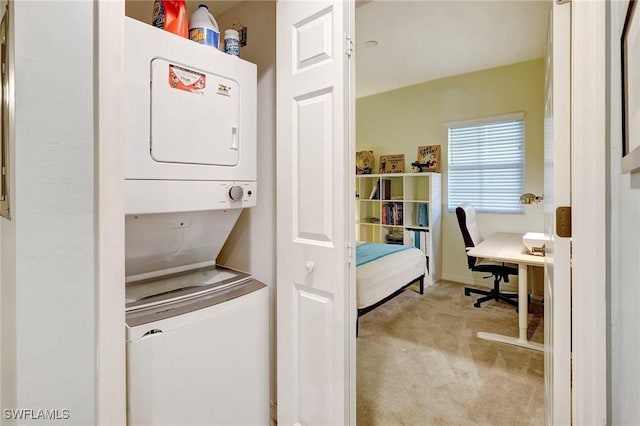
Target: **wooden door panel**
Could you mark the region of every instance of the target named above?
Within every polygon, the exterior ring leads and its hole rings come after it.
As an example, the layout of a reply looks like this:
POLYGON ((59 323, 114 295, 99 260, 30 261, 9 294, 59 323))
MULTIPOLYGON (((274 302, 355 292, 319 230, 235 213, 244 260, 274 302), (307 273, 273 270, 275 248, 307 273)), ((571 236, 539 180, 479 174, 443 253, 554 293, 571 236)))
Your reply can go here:
POLYGON ((292 141, 293 189, 294 198, 293 203, 294 211, 292 211, 295 242, 319 244, 332 248, 334 239, 332 214, 334 195, 332 185, 333 168, 332 157, 332 113, 333 97, 331 89, 296 97, 292 120, 294 129, 292 141))
POLYGON ((280 0, 277 5, 277 164, 278 204, 277 219, 278 423, 308 425, 347 424, 353 420, 353 391, 350 387, 354 368, 355 322, 352 317, 355 307, 351 286, 353 275, 348 249, 353 243, 353 218, 348 212, 352 205, 353 183, 351 120, 353 97, 349 89, 351 76, 344 42, 348 27, 352 24, 353 1, 318 1, 280 0))

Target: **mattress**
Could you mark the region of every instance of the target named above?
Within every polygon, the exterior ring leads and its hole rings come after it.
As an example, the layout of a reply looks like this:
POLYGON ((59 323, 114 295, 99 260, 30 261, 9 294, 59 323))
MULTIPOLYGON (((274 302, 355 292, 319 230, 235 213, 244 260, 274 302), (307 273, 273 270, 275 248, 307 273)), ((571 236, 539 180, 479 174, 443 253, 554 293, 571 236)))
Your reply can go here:
MULTIPOLYGON (((394 253, 357 267, 356 274, 356 296, 358 309, 367 307, 383 299, 417 278, 426 273, 426 262, 424 253, 415 247, 394 253)), ((425 280, 425 285, 429 285, 427 274, 425 280)))

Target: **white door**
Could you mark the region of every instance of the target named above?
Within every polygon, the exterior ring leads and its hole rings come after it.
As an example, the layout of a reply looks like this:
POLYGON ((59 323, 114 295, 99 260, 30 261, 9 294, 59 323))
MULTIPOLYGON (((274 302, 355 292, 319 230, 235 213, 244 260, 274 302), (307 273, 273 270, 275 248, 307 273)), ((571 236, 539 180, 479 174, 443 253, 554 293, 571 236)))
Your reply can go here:
POLYGON ((549 240, 546 246, 545 265, 544 333, 545 337, 545 390, 547 425, 571 425, 571 278, 570 257, 571 243, 570 238, 559 237, 555 219, 557 207, 571 206, 571 143, 570 120, 571 115, 570 102, 570 77, 571 3, 560 4, 554 2, 550 18, 546 57, 545 89, 546 87, 544 134, 544 189, 545 231, 549 240))
POLYGON ((352 211, 354 188, 354 153, 351 120, 354 104, 351 88, 352 74, 348 34, 354 23, 354 1, 319 1, 279 0, 277 6, 277 303, 277 333, 278 425, 335 425, 355 423, 355 303, 353 297, 354 269, 351 264, 354 227, 352 211))

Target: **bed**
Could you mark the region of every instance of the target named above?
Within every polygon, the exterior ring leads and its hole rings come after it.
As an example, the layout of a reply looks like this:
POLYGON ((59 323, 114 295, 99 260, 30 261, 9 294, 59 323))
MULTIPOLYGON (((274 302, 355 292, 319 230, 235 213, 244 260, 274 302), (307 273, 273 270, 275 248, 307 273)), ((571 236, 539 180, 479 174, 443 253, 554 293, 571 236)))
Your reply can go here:
POLYGON ((356 247, 356 296, 358 317, 372 310, 396 296, 418 280, 421 294, 423 294, 424 284, 427 269, 425 256, 422 251, 414 247, 388 244, 372 243, 358 243, 356 247))

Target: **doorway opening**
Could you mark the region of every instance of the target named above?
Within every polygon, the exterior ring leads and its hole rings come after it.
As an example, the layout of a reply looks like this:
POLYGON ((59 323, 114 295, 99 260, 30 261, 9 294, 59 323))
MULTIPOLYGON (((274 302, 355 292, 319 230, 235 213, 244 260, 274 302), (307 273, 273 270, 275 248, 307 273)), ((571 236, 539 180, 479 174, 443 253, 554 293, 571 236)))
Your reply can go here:
MULTIPOLYGON (((550 2, 373 2, 356 4, 356 152, 372 152, 374 173, 378 173, 382 155, 404 155, 404 173, 416 172, 412 167, 421 146, 441 146, 441 204, 447 206, 447 122, 523 111, 526 117, 526 191, 543 193, 543 136, 545 67, 544 60, 550 2), (512 56, 498 58, 494 53, 512 56)), ((473 308, 473 300, 463 295, 464 284, 483 285, 481 276, 473 276, 467 269, 464 245, 453 213, 442 209, 440 218, 441 236, 438 252, 430 253, 429 263, 440 267, 441 273, 424 295, 408 290, 360 318, 357 345, 357 420, 362 424, 384 420, 411 422, 412 415, 421 422, 452 423, 474 417, 491 423, 490 408, 494 403, 500 419, 504 422, 504 399, 497 400, 485 389, 489 386, 499 386, 514 398, 509 410, 544 423, 544 353, 481 340, 475 336, 477 331, 494 330, 499 333, 517 333, 518 316, 510 306, 498 304, 473 308)), ((534 208, 527 208, 524 215, 483 215, 482 232, 487 235, 506 230, 527 232, 544 230, 544 213, 534 208)), ((372 233, 371 228, 384 228, 384 201, 380 201, 379 224, 371 211, 361 211, 367 202, 356 202, 356 239, 385 243, 394 226, 372 233)), ((543 326, 541 298, 544 294, 542 272, 534 276, 529 339, 543 343, 543 326)), ((410 213, 403 198, 403 214, 410 213)), ((388 204, 396 203, 392 190, 388 204)), ((371 196, 360 191, 359 198, 371 196)))

